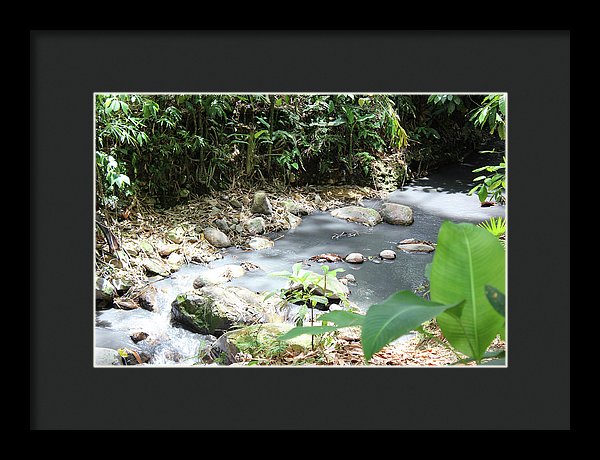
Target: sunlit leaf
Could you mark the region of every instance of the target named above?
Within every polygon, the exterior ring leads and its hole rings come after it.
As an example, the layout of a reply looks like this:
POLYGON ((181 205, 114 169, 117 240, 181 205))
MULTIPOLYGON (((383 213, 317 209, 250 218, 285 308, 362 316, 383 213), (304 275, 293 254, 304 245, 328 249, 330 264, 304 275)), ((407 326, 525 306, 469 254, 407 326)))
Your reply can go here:
POLYGON ((278 340, 284 341, 285 340, 290 340, 299 336, 304 335, 319 335, 328 332, 336 331, 340 328, 336 326, 325 325, 327 326, 302 326, 296 327, 290 330, 284 334, 278 337, 278 340))
POLYGON ((426 321, 430 320, 448 309, 458 306, 462 301, 445 304, 429 301, 418 296, 410 291, 400 291, 393 294, 380 304, 371 305, 363 321, 361 336, 361 341, 366 361, 390 342, 414 330, 426 321))
POLYGON ((332 311, 319 316, 319 320, 322 321, 332 322, 336 326, 340 328, 345 327, 358 326, 362 325, 364 321, 365 315, 348 311, 339 310, 335 311, 332 311))
POLYGON ((430 295, 432 300, 446 304, 464 300, 460 307, 447 310, 435 318, 445 337, 458 351, 477 360, 481 359, 492 341, 503 330, 504 319, 498 315, 486 297, 485 286, 505 286, 505 250, 496 237, 484 229, 472 224, 463 223, 457 224, 445 220, 440 229, 430 277, 430 295))

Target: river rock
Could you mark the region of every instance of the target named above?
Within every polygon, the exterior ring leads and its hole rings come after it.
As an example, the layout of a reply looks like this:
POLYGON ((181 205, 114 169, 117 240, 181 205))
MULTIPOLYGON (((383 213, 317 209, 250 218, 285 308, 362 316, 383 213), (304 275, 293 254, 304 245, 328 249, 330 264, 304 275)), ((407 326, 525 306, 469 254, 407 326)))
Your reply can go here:
POLYGON ((139 253, 139 248, 136 243, 132 242, 124 242, 122 246, 129 256, 133 256, 134 257, 138 255, 139 253))
POLYGON ((256 217, 246 221, 244 225, 246 229, 250 235, 255 235, 264 233, 266 225, 264 218, 260 217, 256 217))
POLYGON ((157 288, 153 284, 149 284, 140 291, 136 298, 138 305, 145 310, 157 312, 158 308, 157 300, 158 292, 157 288))
POLYGON ((287 212, 292 214, 296 216, 305 216, 311 213, 312 209, 305 205, 292 200, 285 200, 282 204, 284 208, 287 212))
POLYGON ((272 207, 270 202, 266 194, 266 192, 262 191, 257 191, 254 195, 253 201, 252 203, 251 212, 257 214, 271 215, 273 211, 272 212, 272 207))
POLYGON ((265 300, 263 296, 244 287, 211 285, 203 287, 195 291, 178 295, 171 305, 172 319, 185 327, 195 332, 219 336, 233 327, 265 322, 271 312, 276 311, 276 299, 269 299, 265 300))
POLYGON ((111 258, 107 263, 114 267, 119 269, 123 269, 124 267, 123 261, 119 259, 115 257, 116 258, 111 258))
POLYGON ((115 305, 119 308, 120 308, 124 310, 131 310, 139 308, 139 304, 134 300, 132 299, 124 298, 118 297, 120 298, 115 298, 113 301, 115 305))
POLYGON ((347 280, 348 282, 355 283, 356 281, 354 275, 350 274, 346 274, 343 278, 347 280))
POLYGON ((95 347, 94 354, 94 361, 96 366, 109 366, 122 365, 121 358, 117 350, 112 349, 108 348, 99 347, 95 347))
POLYGON ((141 331, 133 333, 131 336, 130 335, 132 341, 137 344, 137 343, 146 339, 149 335, 148 333, 141 331))
POLYGON ((397 247, 398 248, 404 251, 409 252, 423 252, 428 253, 434 251, 435 248, 432 246, 427 244, 413 243, 405 243, 403 244, 398 244, 397 247))
POLYGON ((216 219, 214 222, 214 224, 217 228, 218 229, 223 232, 229 232, 230 230, 229 224, 227 220, 225 219, 216 219))
POLYGON ((268 238, 255 236, 256 237, 251 238, 248 244, 249 247, 255 250, 260 250, 272 247, 274 246, 274 242, 268 238))
POLYGON ((206 353, 202 358, 202 361, 206 363, 214 363, 224 365, 230 365, 237 362, 237 357, 239 353, 239 349, 229 339, 228 332, 222 335, 215 341, 211 344, 206 353))
POLYGON ((150 359, 149 355, 143 352, 138 352, 134 353, 133 351, 129 350, 125 350, 127 356, 121 359, 125 361, 125 365, 135 365, 147 363, 150 359))
POLYGON ((360 223, 369 226, 374 226, 382 221, 382 217, 377 210, 354 205, 352 206, 348 206, 331 211, 331 215, 334 217, 347 220, 347 221, 360 223))
POLYGON ((151 243, 143 240, 139 242, 139 246, 142 251, 146 253, 151 254, 154 252, 154 248, 151 243))
POLYGON ((112 280, 112 284, 116 289, 119 294, 122 294, 129 290, 133 285, 132 281, 126 278, 117 278, 112 280))
POLYGON ((392 250, 383 250, 379 253, 379 257, 383 259, 392 260, 396 258, 397 257, 396 253, 392 250))
POLYGON ((385 222, 389 224, 398 225, 411 225, 414 221, 412 208, 400 204, 387 202, 382 204, 380 211, 382 217, 385 222))
POLYGON ((346 256, 344 260, 349 263, 357 264, 362 263, 364 262, 365 258, 361 253, 351 253, 346 256))
POLYGON ((101 277, 96 278, 96 283, 95 288, 96 292, 95 296, 96 300, 112 300, 117 294, 117 292, 113 285, 106 279, 101 277))
POLYGON ((167 259, 167 263, 170 265, 173 270, 178 270, 184 262, 184 258, 181 254, 173 252, 174 253, 171 253, 167 259))
POLYGON ((205 239, 212 245, 218 248, 223 248, 231 246, 231 243, 227 235, 221 231, 215 228, 211 227, 207 227, 203 231, 205 239))
POLYGON ((112 301, 106 300, 96 300, 95 307, 95 309, 99 311, 106 310, 113 308, 114 308, 114 304, 112 301))
POLYGON ((179 244, 172 243, 161 246, 158 251, 159 255, 163 257, 167 257, 168 256, 179 249, 179 244))
POLYGON ((239 265, 225 265, 207 270, 201 273, 193 282, 193 287, 196 289, 209 285, 214 285, 223 284, 234 278, 242 277, 247 271, 239 265))
POLYGON ((291 213, 288 213, 287 215, 287 219, 289 224, 292 229, 297 227, 298 226, 302 223, 302 219, 291 213))
POLYGON ((164 277, 169 276, 170 272, 169 268, 165 264, 164 262, 155 259, 145 258, 142 262, 143 267, 146 269, 147 273, 159 275, 164 277))
POLYGON ((167 239, 173 243, 178 244, 182 243, 184 238, 185 230, 181 227, 175 227, 167 232, 166 237, 167 239))

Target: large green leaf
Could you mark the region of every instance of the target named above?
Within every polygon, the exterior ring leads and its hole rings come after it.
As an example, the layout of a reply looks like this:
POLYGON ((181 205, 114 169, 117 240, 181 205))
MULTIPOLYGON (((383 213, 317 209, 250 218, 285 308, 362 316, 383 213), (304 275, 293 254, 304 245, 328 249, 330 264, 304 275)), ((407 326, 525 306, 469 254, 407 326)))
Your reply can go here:
POLYGON ((376 353, 392 341, 415 329, 423 323, 437 316, 449 308, 457 307, 461 301, 455 301, 447 305, 426 300, 410 291, 397 291, 380 304, 371 305, 364 319, 361 334, 361 342, 366 362, 376 353))
POLYGON ((308 335, 319 335, 327 332, 331 332, 339 329, 341 327, 333 326, 300 326, 289 330, 289 331, 282 335, 278 337, 278 340, 284 341, 286 340, 290 340, 296 337, 307 334, 308 335))
POLYGON ((319 316, 319 321, 325 321, 334 323, 337 327, 342 328, 342 327, 359 326, 363 324, 365 316, 361 314, 353 312, 347 311, 339 310, 337 311, 332 311, 319 316))
POLYGON ((488 231, 475 225, 467 223, 457 224, 447 221, 441 225, 430 275, 430 296, 432 300, 440 303, 447 304, 464 300, 459 307, 446 310, 436 318, 445 338, 459 351, 479 361, 494 338, 503 332, 504 320, 491 305, 487 298, 485 290, 486 285, 505 287, 505 251, 498 239, 488 231))
POLYGON ((319 316, 319 321, 325 321, 334 323, 334 325, 308 326, 303 326, 295 327, 279 337, 279 340, 290 340, 301 335, 319 335, 327 332, 331 332, 345 327, 356 326, 360 326, 366 316, 357 313, 346 311, 332 311, 319 316))

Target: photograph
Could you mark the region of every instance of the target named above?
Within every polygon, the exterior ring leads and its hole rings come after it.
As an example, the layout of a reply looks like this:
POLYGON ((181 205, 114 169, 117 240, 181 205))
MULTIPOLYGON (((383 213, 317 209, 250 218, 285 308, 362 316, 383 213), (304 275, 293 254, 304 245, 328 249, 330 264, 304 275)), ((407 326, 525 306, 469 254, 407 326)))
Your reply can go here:
POLYGON ((357 368, 508 368, 508 294, 507 275, 508 223, 509 93, 497 87, 484 91, 443 93, 333 92, 216 93, 210 92, 105 92, 98 87, 88 102, 93 123, 93 219, 88 224, 93 243, 93 292, 89 293, 90 327, 93 331, 93 368, 357 368))

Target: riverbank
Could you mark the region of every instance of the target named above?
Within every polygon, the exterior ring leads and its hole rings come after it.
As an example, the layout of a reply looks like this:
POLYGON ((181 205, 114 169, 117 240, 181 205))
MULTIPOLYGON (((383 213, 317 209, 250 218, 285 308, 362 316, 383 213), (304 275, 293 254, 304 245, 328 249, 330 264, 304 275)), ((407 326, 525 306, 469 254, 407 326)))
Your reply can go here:
POLYGON ((112 250, 105 234, 97 227, 95 254, 97 276, 109 280, 117 291, 135 290, 150 282, 175 272, 185 263, 206 264, 221 257, 220 247, 232 247, 247 248, 252 238, 259 235, 288 230, 300 224, 302 216, 318 210, 326 211, 348 204, 356 204, 366 198, 382 198, 386 193, 365 187, 351 186, 292 187, 285 194, 278 190, 265 189, 270 209, 270 214, 252 212, 254 190, 233 190, 208 195, 168 209, 157 209, 151 199, 134 201, 130 206, 118 212, 102 214, 102 219, 115 237, 119 248, 112 250), (227 236, 228 242, 216 246, 207 240, 205 230, 209 227, 216 228, 227 236), (252 219, 256 216, 262 218, 257 227, 252 219))
MULTIPOLYGON (((364 187, 350 186, 293 188, 284 193, 280 190, 266 189, 264 194, 257 194, 255 190, 238 190, 212 194, 169 209, 156 209, 150 201, 140 201, 116 214, 105 217, 119 249, 112 249, 103 232, 98 231, 96 245, 97 274, 102 289, 97 290, 97 309, 116 308, 126 310, 141 308, 153 311, 152 300, 141 294, 156 281, 171 277, 185 264, 205 265, 222 258, 222 248, 235 247, 244 250, 253 250, 252 242, 260 239, 261 235, 285 231, 300 225, 304 216, 319 211, 327 211, 344 206, 360 204, 362 200, 386 198, 387 193, 364 187), (227 240, 214 239, 213 230, 220 232, 227 240)), ((291 350, 282 354, 266 358, 254 356, 239 356, 234 365, 241 366, 253 364, 284 365, 321 365, 354 366, 364 364, 358 330, 344 329, 330 337, 327 345, 314 349, 291 350)), ((370 360, 370 364, 381 366, 393 365, 410 366, 441 366, 455 363, 459 357, 443 345, 443 338, 434 327, 430 332, 439 339, 433 340, 417 334, 387 346, 370 360)), ((490 350, 503 350, 504 343, 496 340, 490 350)))

